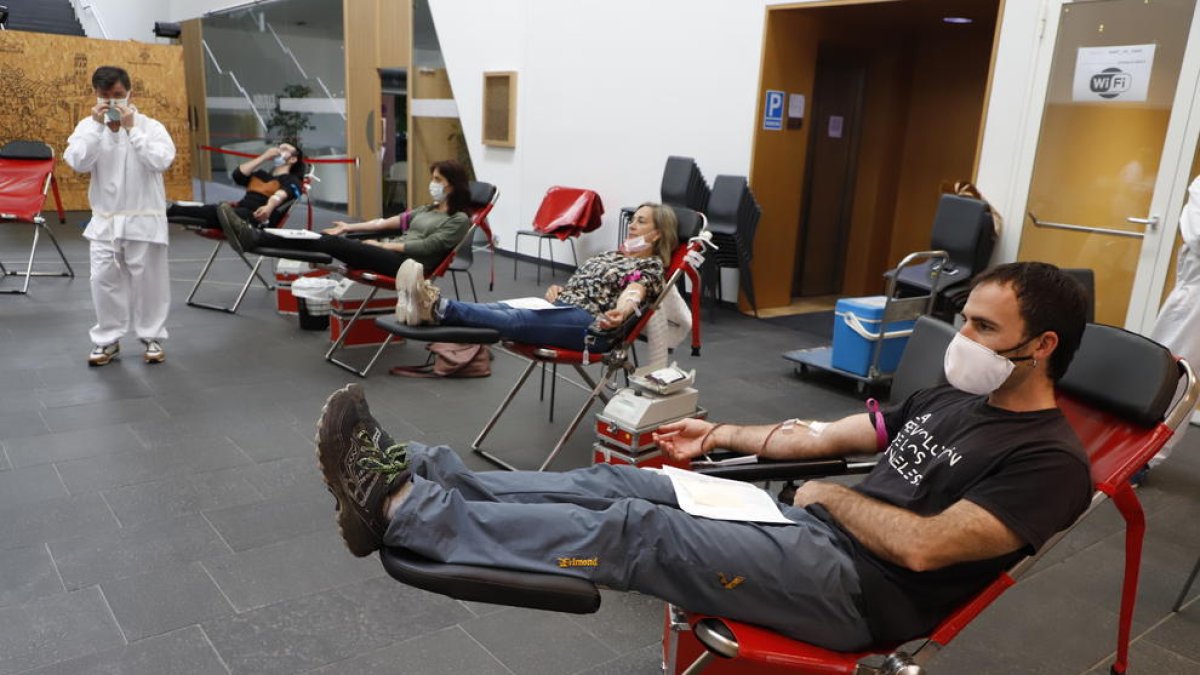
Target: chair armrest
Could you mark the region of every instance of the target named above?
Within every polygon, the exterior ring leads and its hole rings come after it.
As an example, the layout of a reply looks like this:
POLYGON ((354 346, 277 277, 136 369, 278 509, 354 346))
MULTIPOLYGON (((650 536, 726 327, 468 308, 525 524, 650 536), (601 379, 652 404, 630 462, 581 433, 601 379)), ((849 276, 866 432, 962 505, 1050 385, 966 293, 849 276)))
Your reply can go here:
POLYGON ((282 248, 261 247, 246 251, 247 253, 269 257, 281 258, 322 265, 327 265, 332 264, 333 258, 328 254, 312 251, 304 251, 282 248))
POLYGON ((405 232, 397 228, 378 230, 363 232, 350 232, 339 235, 347 238, 357 240, 366 240, 400 236, 405 232))
MULTIPOLYGON (((866 473, 872 470, 877 463, 877 456, 865 457, 835 458, 802 460, 776 460, 757 458, 755 462, 724 465, 714 465, 697 459, 692 462, 691 468, 700 474, 748 482, 794 480, 840 475, 853 475, 866 473)), ((716 459, 722 459, 724 454, 735 455, 726 451, 719 451, 709 455, 716 455, 716 459)))

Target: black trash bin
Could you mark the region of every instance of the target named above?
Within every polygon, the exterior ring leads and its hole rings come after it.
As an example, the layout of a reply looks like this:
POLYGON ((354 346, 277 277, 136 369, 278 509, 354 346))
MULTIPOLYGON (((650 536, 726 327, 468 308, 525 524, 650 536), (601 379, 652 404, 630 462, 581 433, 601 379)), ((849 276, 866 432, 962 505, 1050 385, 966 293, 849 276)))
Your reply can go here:
POLYGON ((329 328, 330 318, 330 307, 328 303, 310 301, 302 297, 297 297, 298 315, 300 328, 304 330, 325 330, 329 328))

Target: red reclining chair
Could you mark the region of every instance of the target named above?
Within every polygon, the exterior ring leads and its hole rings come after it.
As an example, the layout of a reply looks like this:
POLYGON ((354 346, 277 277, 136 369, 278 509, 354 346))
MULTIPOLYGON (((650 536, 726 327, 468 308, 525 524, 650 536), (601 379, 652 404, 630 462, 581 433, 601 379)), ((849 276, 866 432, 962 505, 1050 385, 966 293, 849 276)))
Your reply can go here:
MULTIPOLYGON (((1115 661, 1110 671, 1117 675, 1127 672, 1129 643, 1145 525, 1143 511, 1129 480, 1166 442, 1195 408, 1200 389, 1190 365, 1145 337, 1110 326, 1089 323, 1078 353, 1058 386, 1058 403, 1082 442, 1090 458, 1095 491, 1090 508, 1069 529, 1056 535, 1037 553, 1022 560, 944 620, 911 655, 894 651, 899 645, 883 645, 877 649, 856 653, 835 652, 785 638, 763 628, 725 619, 689 614, 670 608, 663 650, 670 674, 693 657, 694 672, 728 672, 833 673, 858 674, 873 673, 914 675, 997 597, 1028 572, 1049 549, 1107 499, 1111 499, 1126 522, 1126 550, 1115 661), (707 651, 678 639, 677 633, 691 629, 707 651), (1185 382, 1184 394, 1176 398, 1179 381, 1185 382), (882 659, 883 665, 864 665, 882 659)), ((773 476, 770 467, 763 467, 752 478, 760 481, 773 476)), ((738 466, 708 473, 736 478, 738 466)))
MULTIPOLYGON (((335 357, 353 327, 360 319, 364 311, 380 289, 395 290, 395 277, 364 270, 345 269, 343 273, 345 277, 372 288, 340 333, 338 339, 330 346, 325 355, 326 360, 360 377, 365 377, 394 337, 390 333, 376 350, 368 362, 361 369, 335 357)), ((472 244, 476 227, 482 229, 490 242, 494 239, 487 219, 499 197, 499 190, 493 184, 472 180, 470 189, 471 225, 460 245, 450 252, 435 269, 425 271, 427 280, 441 278, 450 268, 459 250, 472 244)), ((368 236, 374 237, 379 236, 379 232, 372 232, 368 236)))
MULTIPOLYGON (((200 236, 215 242, 211 252, 185 301, 188 306, 224 312, 232 314, 237 312, 250 287, 256 279, 266 290, 271 291, 275 289, 274 285, 263 278, 260 271, 265 258, 260 254, 253 264, 241 253, 230 247, 237 256, 251 270, 231 305, 223 305, 195 300, 196 295, 207 277, 221 249, 227 243, 223 229, 210 227, 207 220, 182 216, 172 216, 168 221, 194 231, 200 236)), ((292 198, 279 205, 273 213, 271 227, 282 228, 286 226, 291 210, 299 198, 292 198)), ((310 172, 302 181, 302 197, 306 197, 312 183, 315 179, 314 173, 310 172)), ((307 207, 311 218, 312 205, 309 200, 307 207)))
MULTIPOLYGON (((579 265, 574 240, 582 234, 599 228, 604 208, 598 194, 591 190, 559 186, 553 186, 547 191, 535 215, 532 229, 518 230, 514 237, 514 279, 516 279, 520 238, 524 236, 534 237, 538 240, 537 282, 540 286, 543 243, 551 239, 566 241, 570 244, 575 266, 579 265)), ((552 242, 549 250, 552 279, 555 274, 552 242)))
POLYGON ((18 223, 34 225, 34 236, 24 270, 10 270, 0 261, 0 274, 7 276, 24 276, 24 282, 21 289, 0 291, 7 294, 24 294, 28 292, 30 278, 34 276, 57 276, 74 278, 75 274, 41 212, 46 200, 48 189, 52 190, 60 223, 66 223, 65 215, 57 183, 53 173, 55 157, 52 147, 39 141, 10 141, 0 148, 0 223, 18 223), (66 268, 65 272, 33 271, 40 235, 43 231, 47 234, 66 268))
MULTIPOLYGON (((620 373, 633 371, 633 346, 666 294, 661 293, 639 316, 635 315, 614 333, 606 335, 611 348, 605 352, 571 350, 559 347, 502 341, 499 332, 493 329, 449 326, 405 326, 398 323, 393 316, 376 319, 376 324, 393 335, 424 341, 439 341, 478 344, 501 344, 507 351, 528 359, 528 363, 515 383, 473 442, 472 447, 475 452, 500 468, 515 470, 514 465, 479 447, 538 365, 571 365, 587 385, 578 385, 590 392, 584 403, 538 469, 545 470, 558 454, 582 421, 591 406, 598 400, 607 401, 606 386, 620 373), (604 371, 598 380, 592 378, 584 366, 601 364, 604 371)), ((689 270, 693 272, 691 252, 702 253, 707 243, 704 215, 700 212, 673 206, 679 222, 679 242, 671 264, 665 272, 667 280, 663 288, 670 288, 689 270)), ((693 332, 693 354, 699 354, 698 333, 693 332)), ((698 315, 693 314, 693 324, 698 323, 698 315)), ((699 293, 693 293, 693 298, 698 301, 699 293)))
MULTIPOLYGON (((1126 566, 1121 602, 1117 654, 1111 673, 1124 674, 1128 666, 1128 641, 1135 599, 1144 522, 1142 511, 1127 479, 1150 458, 1189 416, 1200 392, 1192 367, 1149 339, 1117 328, 1091 324, 1067 375, 1060 383, 1059 403, 1088 450, 1096 492, 1091 506, 1080 521, 1110 497, 1127 521, 1126 566), (1175 398, 1179 381, 1186 383, 1182 396, 1175 398)), ((880 645, 879 649, 855 653, 834 652, 791 640, 758 627, 722 619, 673 612, 675 628, 692 629, 707 649, 687 672, 706 672, 919 675, 922 665, 1064 536, 1065 531, 1049 541, 1038 554, 1025 559, 944 620, 914 655, 891 653, 898 645, 880 645), (713 654, 736 659, 726 662, 713 654)), ((391 576, 409 585, 464 600, 581 614, 598 610, 601 598, 597 586, 582 578, 464 565, 446 565, 402 549, 384 548, 380 559, 391 576)), ((682 657, 694 657, 699 648, 675 654, 678 633, 669 630, 664 640, 664 671, 677 673, 682 657)), ((828 474, 790 461, 777 468, 807 476, 828 474)), ((844 460, 817 460, 820 469, 849 464, 844 460)), ((942 351, 947 340, 938 337, 932 349, 942 351)), ((908 348, 915 346, 922 331, 915 331, 908 348)))

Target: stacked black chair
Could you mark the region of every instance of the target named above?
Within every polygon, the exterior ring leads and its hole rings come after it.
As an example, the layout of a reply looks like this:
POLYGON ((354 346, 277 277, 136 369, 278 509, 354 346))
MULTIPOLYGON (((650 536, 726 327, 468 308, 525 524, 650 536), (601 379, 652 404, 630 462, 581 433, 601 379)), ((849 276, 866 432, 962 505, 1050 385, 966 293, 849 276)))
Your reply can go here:
POLYGON ((687 208, 699 212, 705 212, 711 192, 695 161, 691 157, 669 156, 665 165, 660 191, 661 201, 665 204, 687 208))
POLYGON ((712 256, 716 264, 704 267, 703 291, 716 298, 720 298, 720 268, 737 268, 739 272, 739 284, 757 317, 757 306, 750 264, 753 256, 753 243, 757 225, 761 215, 761 208, 748 187, 747 178, 740 176, 718 175, 715 180, 705 213, 709 220, 709 228, 713 235, 713 242, 718 248, 712 256))

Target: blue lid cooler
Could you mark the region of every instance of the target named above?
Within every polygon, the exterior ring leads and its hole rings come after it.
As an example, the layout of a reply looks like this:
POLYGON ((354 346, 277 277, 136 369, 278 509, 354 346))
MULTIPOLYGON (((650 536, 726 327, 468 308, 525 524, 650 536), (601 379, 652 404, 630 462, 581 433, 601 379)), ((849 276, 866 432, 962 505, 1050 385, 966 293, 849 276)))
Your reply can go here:
POLYGON ((881 324, 887 298, 883 295, 854 298, 843 298, 838 300, 835 307, 832 355, 831 364, 833 368, 863 376, 869 376, 892 373, 896 368, 907 341, 915 320, 893 321, 885 326, 881 337, 881 324), (874 374, 869 373, 875 341, 883 339, 878 364, 878 372, 874 374))

